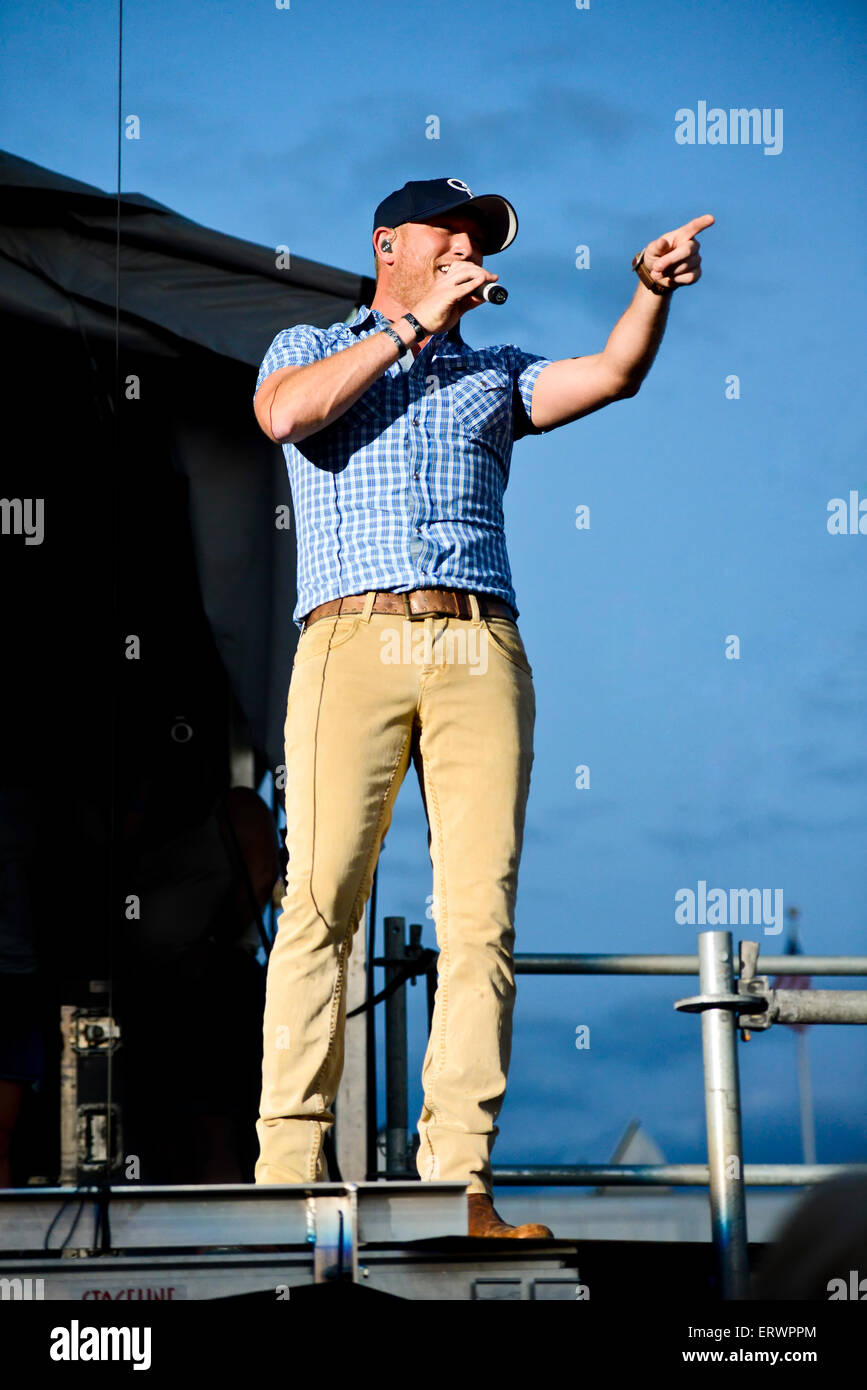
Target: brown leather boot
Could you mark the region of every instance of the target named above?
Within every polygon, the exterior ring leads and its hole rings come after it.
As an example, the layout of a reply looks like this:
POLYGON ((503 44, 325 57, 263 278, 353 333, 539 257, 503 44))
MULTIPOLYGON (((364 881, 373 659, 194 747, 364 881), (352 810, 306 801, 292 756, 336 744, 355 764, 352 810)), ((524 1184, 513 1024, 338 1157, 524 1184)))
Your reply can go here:
POLYGON ((492 1198, 485 1193, 472 1193, 467 1195, 468 1207, 468 1235, 476 1237, 553 1238, 553 1233, 549 1227, 539 1223, 530 1223, 514 1226, 503 1221, 494 1208, 492 1198))

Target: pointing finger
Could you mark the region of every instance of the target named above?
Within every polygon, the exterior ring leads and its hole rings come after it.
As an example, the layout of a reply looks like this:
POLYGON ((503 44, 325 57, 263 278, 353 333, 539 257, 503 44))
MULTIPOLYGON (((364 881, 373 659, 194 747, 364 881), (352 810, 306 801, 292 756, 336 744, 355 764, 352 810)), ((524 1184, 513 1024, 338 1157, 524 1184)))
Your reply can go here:
POLYGON ((714 215, 706 214, 695 218, 668 234, 669 239, 672 240, 672 244, 677 241, 688 240, 704 229, 715 223, 714 215))

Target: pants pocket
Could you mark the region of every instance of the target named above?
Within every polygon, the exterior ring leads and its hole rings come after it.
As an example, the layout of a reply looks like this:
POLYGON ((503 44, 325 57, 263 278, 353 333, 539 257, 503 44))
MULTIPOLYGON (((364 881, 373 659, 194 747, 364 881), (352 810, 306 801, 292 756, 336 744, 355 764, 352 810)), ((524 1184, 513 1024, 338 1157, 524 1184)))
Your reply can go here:
POLYGON ((502 654, 516 666, 532 677, 532 668, 528 659, 518 627, 511 619, 500 617, 487 617, 482 620, 492 643, 502 654))
POLYGON ((359 626, 360 614, 343 614, 319 619, 309 626, 300 636, 297 644, 294 665, 296 667, 337 648, 343 645, 352 638, 359 626))

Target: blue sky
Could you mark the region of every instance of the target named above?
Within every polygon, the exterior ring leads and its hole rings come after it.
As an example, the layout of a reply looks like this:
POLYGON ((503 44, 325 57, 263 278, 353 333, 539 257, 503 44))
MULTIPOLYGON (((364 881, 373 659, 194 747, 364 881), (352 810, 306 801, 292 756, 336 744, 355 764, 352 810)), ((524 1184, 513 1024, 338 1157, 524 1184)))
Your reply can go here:
MULTIPOLYGON (((864 70, 864 15, 856 4, 724 3, 548 3, 373 6, 293 0, 290 5, 133 2, 124 5, 124 111, 141 117, 142 139, 123 142, 123 190, 141 192, 212 228, 368 274, 373 207, 408 178, 455 177, 514 202, 521 226, 514 246, 488 262, 511 292, 507 306, 467 314, 462 327, 469 343, 511 342, 554 359, 598 351, 634 291, 630 257, 651 239, 706 211, 717 220, 702 236, 703 281, 676 294, 661 352, 639 396, 515 448, 505 516, 522 632, 535 671, 538 726, 517 919, 518 951, 692 951, 696 929, 674 923, 674 895, 681 886, 778 887, 800 909, 804 949, 824 954, 867 951, 867 535, 828 535, 828 500, 867 492, 863 419, 864 70), (782 110, 782 146, 676 143, 676 111, 710 107, 782 110), (575 789, 576 765, 590 765, 590 790, 575 789), (590 506, 590 530, 575 530, 577 505, 590 506), (740 660, 725 660, 727 635, 740 636, 740 660), (575 246, 590 247, 590 268, 575 268, 575 246), (739 377, 740 399, 726 399, 726 378, 739 377), (425 138, 428 116, 439 117, 439 140, 425 138)), ((494 1161, 604 1161, 632 1116, 642 1119, 672 1161, 701 1159, 705 1145, 699 1022, 672 1009, 694 980, 520 978, 513 1065, 494 1161), (591 1025, 590 1051, 573 1047, 579 1023, 591 1025)), ((117 21, 111 5, 7 2, 0 145, 11 152, 109 190, 116 186, 117 21)), ((780 1027, 740 1048, 747 1161, 799 1161, 795 1037, 780 1027)), ((809 1033, 821 1161, 865 1160, 866 1031, 815 1027, 809 1033)), ((411 771, 381 858, 379 909, 424 923, 430 873, 421 800, 411 771)), ((412 1121, 420 1105, 424 991, 410 990, 412 1121)), ((763 952, 782 950, 783 937, 762 937, 763 952)))

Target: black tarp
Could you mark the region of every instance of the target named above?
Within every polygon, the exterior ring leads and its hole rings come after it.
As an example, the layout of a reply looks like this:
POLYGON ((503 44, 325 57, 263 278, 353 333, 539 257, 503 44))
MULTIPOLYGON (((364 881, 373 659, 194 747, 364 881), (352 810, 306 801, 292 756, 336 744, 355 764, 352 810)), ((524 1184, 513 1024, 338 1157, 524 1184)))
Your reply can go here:
POLYGON ((373 298, 373 280, 290 254, 290 266, 278 270, 276 252, 196 224, 140 193, 110 194, 4 152, 0 152, 0 257, 0 304, 5 312, 24 315, 29 321, 114 340, 115 300, 119 298, 121 342, 124 347, 174 356, 187 345, 196 345, 257 369, 272 338, 283 328, 299 322, 323 327, 348 317, 356 306, 373 298), (119 212, 120 277, 115 294, 119 212))
MULTIPOLYGON (((278 270, 276 252, 202 227, 141 194, 113 195, 0 152, 0 302, 6 321, 5 344, 15 352, 24 379, 6 383, 7 408, 22 417, 30 393, 37 420, 51 405, 57 377, 77 357, 78 390, 102 411, 99 421, 89 411, 88 446, 100 428, 107 444, 113 411, 115 332, 119 336, 121 384, 130 373, 142 377, 141 400, 121 403, 117 470, 127 467, 124 453, 141 435, 145 414, 166 458, 153 461, 155 475, 168 460, 185 485, 199 591, 216 645, 261 756, 274 767, 281 759, 283 705, 296 632, 290 621, 295 599, 294 539, 273 527, 274 507, 291 501, 281 452, 259 433, 250 407, 256 372, 269 343, 280 329, 301 322, 323 326, 346 318, 375 292, 372 280, 292 255, 290 267, 278 270)), ((58 519, 45 497, 48 548, 56 543, 58 519)), ((51 435, 53 448, 65 454, 69 437, 63 429, 51 435)), ((138 561, 145 568, 160 557, 145 549, 138 561)), ((150 485, 146 471, 136 482, 135 498, 150 485)), ((28 453, 49 441, 31 436, 28 453)), ((3 484, 4 496, 10 493, 11 468, 3 484)))
POLYGON ((52 817, 32 871, 49 885, 53 926, 72 965, 89 952, 95 921, 110 921, 123 872, 117 846, 144 823, 140 843, 156 843, 199 823, 229 781, 230 731, 238 728, 255 751, 255 777, 280 766, 285 705, 294 646, 295 529, 278 530, 275 511, 292 503, 281 450, 260 434, 251 406, 258 366, 277 331, 300 321, 322 326, 347 318, 375 292, 372 280, 292 255, 290 268, 277 269, 276 252, 205 228, 140 194, 106 192, 0 152, 0 295, 4 337, 2 498, 10 504, 2 537, 2 749, 0 785, 33 792, 52 817), (14 533, 12 502, 41 500, 45 531, 37 545, 14 533), (126 392, 130 377, 138 378, 138 400, 126 392))

